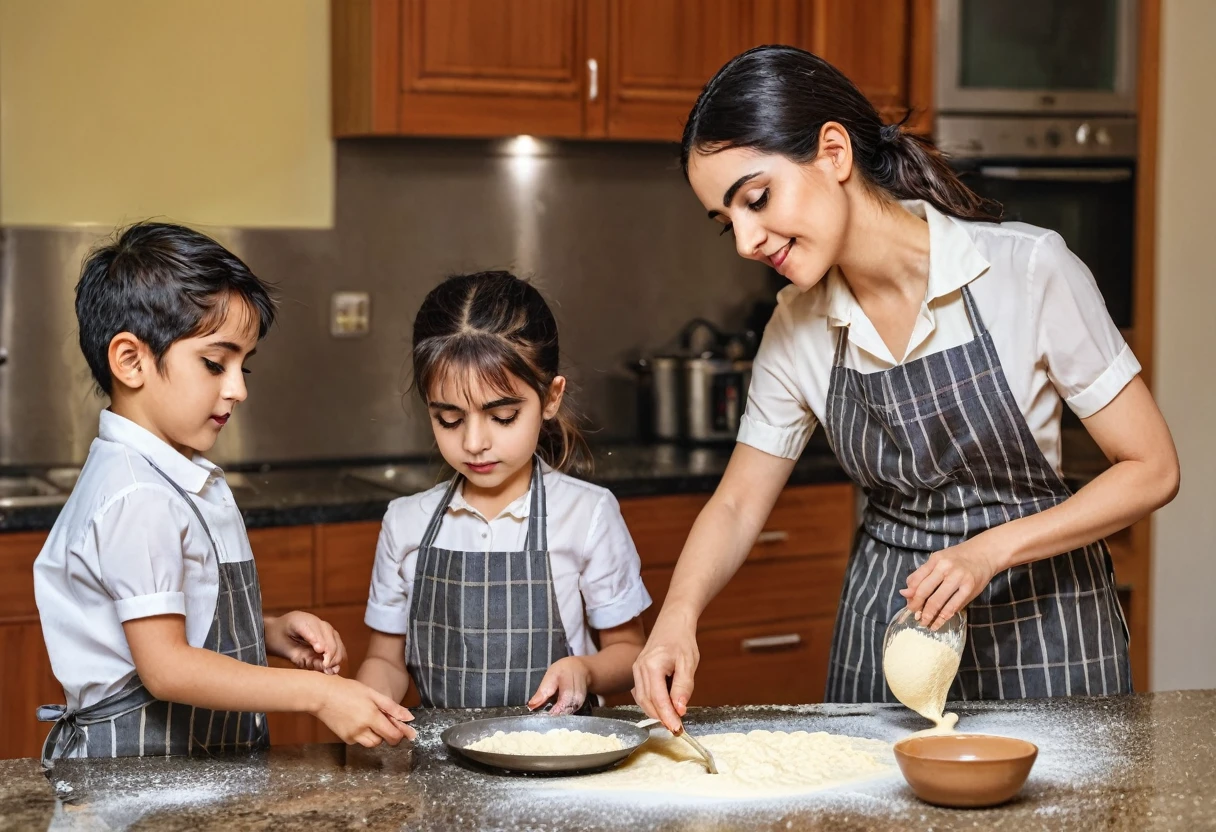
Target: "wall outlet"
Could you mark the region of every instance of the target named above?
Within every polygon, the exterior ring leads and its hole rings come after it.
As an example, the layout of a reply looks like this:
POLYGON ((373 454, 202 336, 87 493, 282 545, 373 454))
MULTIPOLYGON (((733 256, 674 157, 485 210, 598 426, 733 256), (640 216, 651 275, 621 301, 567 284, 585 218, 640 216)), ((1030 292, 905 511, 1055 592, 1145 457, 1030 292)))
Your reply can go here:
POLYGON ((358 337, 367 335, 370 331, 370 295, 366 292, 336 292, 331 295, 330 328, 331 336, 339 338, 358 337))

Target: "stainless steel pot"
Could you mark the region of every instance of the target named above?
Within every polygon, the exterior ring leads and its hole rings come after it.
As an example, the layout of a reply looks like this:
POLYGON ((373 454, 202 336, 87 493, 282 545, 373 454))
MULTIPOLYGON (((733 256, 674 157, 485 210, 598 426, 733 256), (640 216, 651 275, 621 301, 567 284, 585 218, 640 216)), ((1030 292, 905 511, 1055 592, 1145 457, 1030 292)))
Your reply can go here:
POLYGON ((736 437, 746 400, 752 365, 751 360, 734 360, 723 358, 702 357, 685 360, 683 366, 686 426, 685 437, 694 442, 731 441, 736 437))
POLYGON ((683 358, 675 356, 656 356, 640 360, 635 366, 641 388, 641 405, 639 417, 643 428, 651 438, 663 441, 678 441, 684 436, 683 378, 683 358))

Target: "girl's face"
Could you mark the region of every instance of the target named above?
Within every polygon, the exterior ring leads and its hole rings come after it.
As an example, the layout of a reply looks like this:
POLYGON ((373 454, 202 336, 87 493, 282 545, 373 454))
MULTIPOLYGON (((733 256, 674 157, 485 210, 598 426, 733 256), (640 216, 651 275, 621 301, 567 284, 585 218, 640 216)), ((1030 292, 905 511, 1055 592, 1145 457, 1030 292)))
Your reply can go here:
POLYGON ((514 375, 509 375, 510 389, 504 391, 484 384, 473 374, 447 373, 430 393, 428 404, 434 433, 441 454, 452 468, 466 477, 467 483, 475 489, 494 492, 528 480, 532 458, 536 450, 543 421, 554 417, 560 408, 566 380, 558 375, 552 383, 546 402, 542 403, 536 391, 514 375))
POLYGON ((851 170, 851 147, 845 130, 831 121, 821 131, 818 155, 811 161, 802 165, 784 156, 759 152, 748 148, 730 148, 713 154, 694 151, 689 160, 689 182, 712 219, 726 227, 720 233, 733 234, 738 255, 769 265, 805 292, 817 283, 838 260, 848 228, 849 202, 845 187, 851 170))

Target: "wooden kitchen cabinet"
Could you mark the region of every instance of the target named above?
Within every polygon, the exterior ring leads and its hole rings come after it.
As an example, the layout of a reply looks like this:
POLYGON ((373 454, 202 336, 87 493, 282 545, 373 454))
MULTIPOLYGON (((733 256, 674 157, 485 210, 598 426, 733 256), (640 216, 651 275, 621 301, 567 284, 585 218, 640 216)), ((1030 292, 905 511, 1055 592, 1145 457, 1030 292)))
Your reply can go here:
POLYGON ((928 125, 932 84, 933 0, 331 0, 333 128, 335 136, 402 135, 498 137, 525 134, 550 137, 677 141, 699 90, 727 60, 752 46, 783 42, 809 49, 838 64, 891 119, 901 119, 907 106, 925 111, 916 123, 928 125))
POLYGON ((787 0, 609 0, 607 61, 604 69, 608 138, 678 140, 690 110, 704 85, 729 59, 753 46, 776 43, 796 43, 800 3, 787 0))

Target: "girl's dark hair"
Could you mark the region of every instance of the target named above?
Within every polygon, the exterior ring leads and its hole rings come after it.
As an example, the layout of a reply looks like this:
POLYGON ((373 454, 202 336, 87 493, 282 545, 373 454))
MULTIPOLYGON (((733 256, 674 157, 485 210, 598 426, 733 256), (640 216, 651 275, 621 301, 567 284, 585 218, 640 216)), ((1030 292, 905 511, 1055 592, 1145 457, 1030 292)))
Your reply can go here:
POLYGON ((789 46, 760 46, 740 54, 723 66, 702 90, 688 118, 682 139, 681 162, 686 178, 691 152, 713 153, 734 147, 751 148, 765 153, 780 154, 802 164, 816 158, 821 127, 829 121, 841 124, 851 137, 854 163, 867 183, 895 199, 923 199, 944 214, 967 220, 1000 221, 1001 205, 977 195, 962 182, 930 140, 902 129, 902 123, 885 125, 876 109, 851 81, 828 62, 809 52, 789 46))
POLYGON ((107 395, 113 392, 108 353, 111 340, 121 332, 130 332, 149 347, 159 371, 168 348, 178 340, 212 334, 224 324, 231 296, 241 297, 256 320, 259 339, 265 336, 275 317, 275 301, 270 287, 253 274, 242 260, 214 240, 189 228, 169 223, 143 222, 128 227, 116 237, 97 246, 85 259, 76 289, 75 305, 80 346, 98 388, 107 395))
MULTIPOLYGON (((510 395, 512 389, 511 376, 517 377, 538 394, 543 407, 554 379, 559 375, 559 341, 556 320, 539 290, 505 270, 451 276, 427 295, 416 316, 413 333, 413 385, 426 403, 437 382, 455 372, 463 377, 465 385, 473 377, 496 390, 510 395)), ((577 424, 577 418, 564 402, 556 417, 543 422, 537 448, 543 460, 557 470, 586 467, 591 457, 577 424)))

